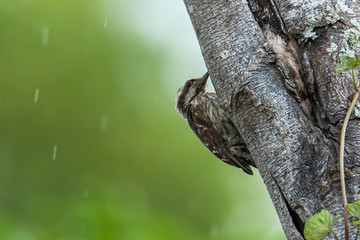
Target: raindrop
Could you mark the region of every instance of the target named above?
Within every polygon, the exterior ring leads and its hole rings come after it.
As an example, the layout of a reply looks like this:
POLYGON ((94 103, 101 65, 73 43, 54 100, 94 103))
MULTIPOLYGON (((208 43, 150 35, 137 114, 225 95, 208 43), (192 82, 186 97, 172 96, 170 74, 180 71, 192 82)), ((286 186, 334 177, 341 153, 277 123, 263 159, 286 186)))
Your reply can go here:
POLYGON ((49 31, 50 30, 49 27, 43 27, 42 32, 42 37, 41 42, 43 46, 47 46, 48 45, 49 31))
POLYGON ((84 193, 84 198, 88 198, 89 194, 89 191, 87 189, 84 193))
POLYGON ((107 20, 108 22, 107 16, 105 19, 104 28, 108 27, 107 26, 107 20))
POLYGON ((106 115, 102 115, 100 121, 100 128, 102 131, 106 131, 108 126, 108 116, 106 115))
POLYGON ((218 237, 219 235, 219 230, 217 225, 213 224, 210 229, 210 238, 213 239, 218 237))
POLYGON ((36 88, 35 93, 34 102, 37 103, 38 99, 39 92, 39 88, 36 88))
POLYGON ((57 159, 56 158, 57 152, 57 145, 54 145, 53 152, 53 160, 57 159))

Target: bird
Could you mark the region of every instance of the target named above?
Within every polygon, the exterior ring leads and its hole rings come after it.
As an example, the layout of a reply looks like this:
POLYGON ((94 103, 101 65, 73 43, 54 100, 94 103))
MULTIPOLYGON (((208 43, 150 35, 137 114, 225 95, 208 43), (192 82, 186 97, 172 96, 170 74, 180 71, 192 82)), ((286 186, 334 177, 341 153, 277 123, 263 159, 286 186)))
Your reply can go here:
POLYGON ((234 124, 231 120, 227 111, 221 106, 219 98, 215 92, 206 92, 205 88, 209 74, 208 72, 200 78, 187 80, 183 86, 179 88, 176 98, 176 109, 183 118, 188 121, 190 127, 205 146, 217 157, 227 164, 240 168, 246 173, 250 175, 254 175, 250 166, 257 167, 251 156, 246 144, 234 124))

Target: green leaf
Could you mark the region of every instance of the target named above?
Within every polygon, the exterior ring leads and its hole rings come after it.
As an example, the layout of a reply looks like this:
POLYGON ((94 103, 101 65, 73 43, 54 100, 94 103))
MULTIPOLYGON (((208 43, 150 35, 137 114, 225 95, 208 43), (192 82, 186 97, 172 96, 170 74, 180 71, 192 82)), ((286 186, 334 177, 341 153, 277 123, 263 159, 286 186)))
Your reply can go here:
POLYGON ((360 221, 354 221, 353 220, 352 225, 360 225, 360 221))
POLYGON ((344 57, 340 57, 339 62, 336 66, 335 69, 335 73, 338 73, 352 70, 360 66, 360 59, 358 58, 354 58, 346 56, 342 56, 344 57))
POLYGON ((327 235, 330 230, 330 225, 332 222, 332 216, 328 211, 323 209, 320 213, 314 215, 307 220, 305 224, 304 235, 306 240, 319 240, 323 238, 327 235))
POLYGON ((341 57, 340 56, 339 64, 336 65, 335 72, 341 72, 348 71, 352 70, 356 68, 360 65, 360 59, 356 57, 356 58, 345 56, 341 57))
POLYGON ((333 229, 334 227, 340 219, 340 217, 337 218, 333 221, 332 222, 330 225, 330 228, 333 229))
POLYGON ((351 216, 352 216, 356 217, 360 219, 360 200, 356 202, 351 204, 347 204, 347 208, 351 216))

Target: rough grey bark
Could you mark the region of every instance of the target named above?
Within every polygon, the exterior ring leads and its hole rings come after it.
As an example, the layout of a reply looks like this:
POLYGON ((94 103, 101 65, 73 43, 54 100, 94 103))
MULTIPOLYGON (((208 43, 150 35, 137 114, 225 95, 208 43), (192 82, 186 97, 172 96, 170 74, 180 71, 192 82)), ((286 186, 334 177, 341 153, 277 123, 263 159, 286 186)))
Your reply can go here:
MULTIPOLYGON (((217 93, 226 107, 248 146, 275 206, 285 233, 288 239, 303 239, 304 224, 309 217, 323 209, 327 209, 336 217, 342 217, 343 212, 338 166, 339 139, 343 120, 354 93, 351 75, 347 73, 335 75, 334 68, 340 55, 354 56, 360 49, 360 2, 356 0, 210 0, 203 1, 184 0, 198 39, 206 65, 217 93)), ((353 114, 346 134, 345 166, 347 170, 347 194, 349 203, 360 199, 360 125, 358 114, 353 114)), ((335 227, 335 232, 344 240, 343 219, 335 227)), ((356 227, 350 227, 350 237, 355 238, 356 227)), ((360 108, 358 103, 355 112, 360 108)), ((327 239, 333 238, 328 235, 327 239)))

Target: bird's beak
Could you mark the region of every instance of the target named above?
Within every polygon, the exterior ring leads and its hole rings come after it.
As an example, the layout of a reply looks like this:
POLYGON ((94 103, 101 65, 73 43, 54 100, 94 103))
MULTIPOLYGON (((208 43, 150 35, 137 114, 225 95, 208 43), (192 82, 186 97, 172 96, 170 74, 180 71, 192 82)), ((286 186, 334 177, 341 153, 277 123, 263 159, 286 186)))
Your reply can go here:
POLYGON ((209 76, 209 74, 207 71, 203 76, 198 83, 198 88, 203 89, 205 88, 207 80, 209 76))

